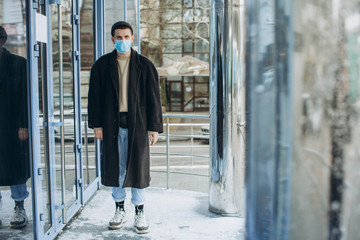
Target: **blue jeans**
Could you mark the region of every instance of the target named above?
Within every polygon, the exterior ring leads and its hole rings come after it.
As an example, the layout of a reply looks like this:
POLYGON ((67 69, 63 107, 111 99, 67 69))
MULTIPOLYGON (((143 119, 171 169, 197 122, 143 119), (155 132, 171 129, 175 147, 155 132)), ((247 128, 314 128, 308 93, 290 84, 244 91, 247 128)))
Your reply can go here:
MULTIPOLYGON (((126 197, 126 193, 125 188, 122 188, 125 177, 128 158, 128 129, 123 128, 119 128, 118 140, 119 162, 120 171, 119 178, 119 187, 113 187, 112 190, 112 196, 114 200, 114 201, 119 202, 124 201, 126 197)), ((138 205, 143 205, 145 202, 145 189, 131 188, 131 192, 132 196, 131 201, 135 206, 138 205)))
POLYGON ((26 184, 17 184, 19 185, 14 185, 10 186, 11 190, 11 198, 16 201, 22 201, 26 199, 29 195, 29 192, 27 190, 26 184))

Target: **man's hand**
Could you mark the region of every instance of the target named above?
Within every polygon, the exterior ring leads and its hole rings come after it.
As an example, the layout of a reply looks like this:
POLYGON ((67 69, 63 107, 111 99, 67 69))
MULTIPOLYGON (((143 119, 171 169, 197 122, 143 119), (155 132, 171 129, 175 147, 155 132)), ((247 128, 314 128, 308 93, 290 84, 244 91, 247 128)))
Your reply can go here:
POLYGON ((101 128, 96 128, 98 129, 94 129, 94 131, 95 137, 101 141, 103 141, 103 129, 101 128))
POLYGON ((151 146, 154 146, 158 139, 158 132, 154 132, 150 131, 149 133, 150 143, 151 146))
POLYGON ((19 128, 18 132, 18 136, 20 140, 20 141, 24 141, 25 140, 29 137, 28 130, 27 128, 19 128))

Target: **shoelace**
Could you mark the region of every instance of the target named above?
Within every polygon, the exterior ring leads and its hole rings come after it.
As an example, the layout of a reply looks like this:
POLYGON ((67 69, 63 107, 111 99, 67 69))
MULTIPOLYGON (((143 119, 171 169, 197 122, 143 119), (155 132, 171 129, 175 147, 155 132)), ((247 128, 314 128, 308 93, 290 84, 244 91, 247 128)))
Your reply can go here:
POLYGON ((147 226, 145 217, 143 213, 141 212, 140 212, 136 215, 135 222, 137 226, 147 226))
POLYGON ((115 213, 115 215, 112 220, 112 221, 117 220, 121 219, 119 218, 124 218, 125 214, 125 212, 117 209, 115 213))
POLYGON ((21 210, 23 210, 17 207, 14 209, 14 215, 12 219, 12 221, 21 221, 26 217, 22 216, 24 215, 21 210))

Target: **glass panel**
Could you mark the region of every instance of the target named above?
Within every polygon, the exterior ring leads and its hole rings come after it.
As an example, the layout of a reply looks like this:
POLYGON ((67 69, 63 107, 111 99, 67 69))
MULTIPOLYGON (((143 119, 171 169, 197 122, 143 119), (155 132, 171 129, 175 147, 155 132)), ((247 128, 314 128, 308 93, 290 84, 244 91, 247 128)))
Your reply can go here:
POLYGON ((193 83, 188 83, 184 84, 184 111, 189 112, 193 112, 194 110, 194 90, 193 83))
POLYGON ((209 27, 207 23, 201 23, 199 24, 198 24, 196 29, 197 33, 200 37, 207 38, 209 38, 209 27))
POLYGON ((360 32, 360 14, 359 1, 351 0, 317 1, 306 0, 272 1, 273 6, 259 5, 264 1, 256 1, 248 6, 249 26, 247 49, 251 49, 247 54, 247 80, 248 112, 252 112, 251 119, 246 124, 249 130, 247 135, 248 151, 247 198, 247 228, 251 234, 249 238, 294 239, 359 239, 358 223, 360 219, 360 208, 359 153, 360 110, 359 106, 360 32))
POLYGON ((206 0, 194 0, 194 6, 197 7, 202 7, 207 5, 208 3, 208 1, 206 0))
POLYGON ((191 24, 183 24, 183 36, 181 37, 186 38, 193 38, 194 36, 193 29, 194 31, 194 24, 190 23, 191 24))
POLYGON ((189 8, 193 7, 193 0, 183 0, 183 3, 184 7, 189 8))
POLYGON ((161 37, 164 38, 181 38, 182 31, 182 25, 178 24, 166 24, 168 25, 164 25, 161 33, 161 37))
MULTIPOLYGON (((108 0, 110 1, 105 1, 105 31, 106 51, 107 53, 113 51, 115 47, 111 39, 111 28, 114 23, 118 21, 124 21, 124 6, 123 1, 112 1, 108 0)), ((137 17, 138 13, 137 8, 137 1, 127 1, 126 8, 127 6, 126 13, 126 21, 132 26, 134 35, 134 40, 132 44, 132 48, 137 51, 139 47, 138 44, 138 33, 137 35, 138 30, 137 17)))
POLYGON ((181 82, 169 82, 170 86, 170 111, 182 111, 182 86, 181 82))
POLYGON ((191 39, 187 40, 184 40, 184 52, 188 52, 192 53, 193 51, 193 40, 191 39))
POLYGON ((181 53, 182 49, 181 40, 179 39, 175 39, 167 40, 167 39, 163 41, 163 52, 172 53, 181 53))
POLYGON ((294 72, 292 74, 294 97, 294 151, 292 173, 290 223, 290 234, 289 239, 301 239, 310 236, 314 239, 359 239, 359 231, 356 223, 360 221, 360 212, 353 209, 359 209, 360 205, 359 197, 360 191, 359 170, 360 166, 359 157, 359 119, 360 107, 359 102, 360 36, 360 14, 359 1, 350 0, 334 1, 330 5, 328 1, 317 2, 294 0, 294 10, 295 48, 293 63, 294 72), (304 199, 311 200, 311 204, 305 204, 304 199))
POLYGON ((203 83, 209 83, 209 77, 205 77, 197 76, 196 75, 195 80, 197 83, 201 83, 199 82, 203 83))
POLYGON ((204 53, 202 54, 195 54, 195 58, 199 59, 200 60, 205 62, 209 62, 209 54, 208 53, 204 53))
POLYGON ((162 66, 167 66, 176 61, 180 59, 183 56, 180 54, 163 54, 163 61, 162 66))
POLYGON ((170 76, 166 78, 168 79, 166 80, 171 81, 178 81, 182 79, 179 75, 179 77, 175 76, 170 76))
POLYGON ((194 77, 190 76, 192 77, 186 76, 184 76, 183 79, 184 83, 190 83, 194 82, 194 77))
POLYGON ((27 45, 26 40, 25 5, 25 1, 16 0, 12 1, 0 0, 0 110, 0 239, 33 239, 32 212, 31 190, 30 171, 28 119, 27 102, 27 64, 26 55, 27 45), (14 215, 15 200, 18 201, 18 206, 25 209, 28 220, 25 224, 10 221, 14 215), (16 227, 23 229, 21 230, 13 229, 16 227))
MULTIPOLYGON (((76 200, 77 190, 75 185, 76 179, 76 162, 74 150, 74 145, 75 133, 74 129, 75 125, 74 116, 74 88, 72 54, 72 26, 70 22, 72 11, 72 0, 65 0, 61 6, 62 22, 62 37, 61 41, 62 45, 62 79, 60 79, 59 68, 59 43, 58 30, 59 26, 58 17, 58 9, 57 5, 52 5, 53 56, 53 77, 54 113, 55 121, 61 122, 61 105, 63 105, 64 121, 64 139, 61 134, 61 127, 59 127, 56 133, 56 141, 55 145, 56 153, 56 181, 55 204, 59 206, 62 204, 62 200, 63 190, 65 194, 65 201, 66 207, 70 207, 72 203, 76 200), (65 162, 65 177, 64 181, 65 185, 63 189, 61 180, 62 176, 61 172, 62 162, 62 154, 65 162), (63 102, 61 102, 61 90, 63 93, 63 102)), ((61 209, 57 209, 57 217, 61 216, 61 209)))
MULTIPOLYGON (((156 187, 167 187, 167 183, 170 189, 181 189, 208 193, 209 191, 209 138, 209 119, 185 118, 169 118, 168 120, 170 124, 177 123, 181 123, 182 126, 177 125, 169 126, 170 145, 168 149, 169 157, 169 168, 170 166, 169 182, 167 182, 166 166, 166 142, 160 140, 156 145, 151 147, 151 186, 156 187), (195 136, 192 138, 189 136, 191 135, 195 136)), ((165 133, 161 134, 159 139, 165 139, 165 133)), ((166 118, 164 122, 168 122, 166 118)), ((167 131, 165 127, 163 131, 167 131)))
POLYGON ((181 9, 166 9, 162 15, 162 19, 161 19, 163 23, 180 23, 182 20, 181 13, 181 9))
POLYGON ((197 39, 196 41, 195 39, 195 52, 209 52, 209 42, 206 40, 201 39, 197 39))
MULTIPOLYGON (((106 46, 106 53, 113 51, 115 48, 114 44, 112 43, 111 36, 111 28, 112 26, 115 22, 124 20, 124 8, 123 1, 105 1, 105 37, 104 35, 106 46)), ((133 27, 133 28, 135 32, 134 25, 133 27)))
MULTIPOLYGON (((162 7, 167 8, 181 8, 181 1, 175 0, 164 0, 161 2, 162 6, 162 7)), ((152 3, 154 1, 148 1, 152 3)))
POLYGON ((195 86, 195 109, 197 110, 204 111, 208 111, 209 109, 209 84, 207 83, 196 83, 195 86))
MULTIPOLYGON (((126 18, 127 18, 126 21, 131 24, 132 28, 133 26, 134 36, 134 40, 132 44, 132 47, 136 50, 138 50, 138 37, 137 30, 138 32, 137 21, 137 1, 127 1, 126 18)), ((114 19, 112 19, 113 23, 115 23, 114 19)), ((110 35, 105 35, 108 36, 110 35)), ((115 2, 117 2, 116 0, 115 2)))
POLYGON ((80 23, 80 33, 81 45, 80 43, 81 51, 81 97, 82 119, 82 125, 83 157, 83 169, 84 187, 88 186, 96 177, 96 162, 95 153, 94 134, 93 129, 87 128, 87 97, 89 84, 90 70, 93 63, 93 48, 94 44, 93 39, 93 1, 83 1, 80 12, 82 21, 80 23))
MULTIPOLYGON (((38 104, 39 108, 38 110, 39 114, 38 129, 40 129, 40 156, 41 166, 44 171, 43 176, 41 187, 41 206, 44 216, 44 232, 46 232, 51 228, 53 224, 52 219, 52 215, 50 205, 52 194, 50 188, 50 173, 55 169, 51 169, 50 165, 48 160, 50 159, 49 152, 49 135, 46 128, 43 126, 43 122, 47 120, 48 116, 46 82, 47 84, 46 61, 46 44, 39 42, 40 50, 38 61, 38 88, 39 100, 38 104)), ((39 14, 45 11, 44 10, 42 5, 38 10, 39 14)), ((37 158, 35 161, 39 161, 37 158)), ((55 145, 51 145, 52 147, 55 145)))

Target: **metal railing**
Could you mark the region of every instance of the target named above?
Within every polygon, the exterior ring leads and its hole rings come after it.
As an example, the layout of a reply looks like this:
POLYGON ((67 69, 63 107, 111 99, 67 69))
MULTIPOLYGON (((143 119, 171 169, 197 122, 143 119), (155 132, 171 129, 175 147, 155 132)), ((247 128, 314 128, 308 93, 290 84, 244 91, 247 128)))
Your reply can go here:
MULTIPOLYGON (((166 186, 169 190, 169 178, 170 174, 180 174, 184 175, 197 176, 209 178, 210 176, 209 171, 207 174, 193 173, 181 171, 171 171, 170 161, 171 157, 187 157, 192 159, 195 158, 200 158, 209 159, 209 150, 207 155, 199 154, 194 154, 194 139, 205 140, 209 140, 209 135, 194 134, 194 127, 198 128, 200 127, 209 126, 209 122, 203 123, 170 123, 170 118, 189 119, 205 119, 209 120, 209 115, 200 115, 178 114, 163 114, 165 131, 159 137, 159 141, 165 140, 165 152, 163 153, 151 153, 151 157, 158 156, 165 156, 166 162, 166 171, 156 170, 151 169, 151 172, 155 172, 166 173, 166 186), (169 148, 187 148, 191 147, 191 154, 181 153, 171 153, 169 148), (189 127, 190 132, 188 131, 184 134, 180 134, 183 132, 175 132, 175 134, 171 134, 171 127, 189 127), (177 145, 170 145, 171 142, 170 139, 173 141, 190 141, 190 146, 189 144, 177 145)), ((163 148, 164 146, 155 146, 151 149, 159 148, 163 148)), ((196 147, 197 149, 202 148, 198 144, 196 147)), ((205 145, 206 149, 210 146, 205 145)))

